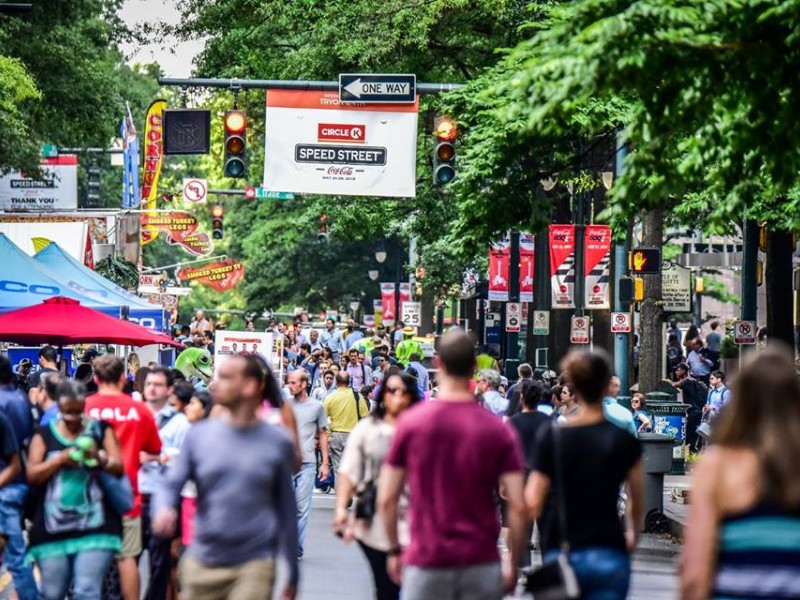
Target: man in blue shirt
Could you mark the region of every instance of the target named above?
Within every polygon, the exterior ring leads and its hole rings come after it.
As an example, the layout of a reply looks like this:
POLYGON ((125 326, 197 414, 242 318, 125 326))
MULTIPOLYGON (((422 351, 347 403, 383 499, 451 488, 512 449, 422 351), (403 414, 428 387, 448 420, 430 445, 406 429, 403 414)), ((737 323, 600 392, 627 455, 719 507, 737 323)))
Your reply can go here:
POLYGON ((340 354, 346 351, 346 346, 341 332, 335 327, 335 323, 333 319, 330 318, 326 320, 326 330, 320 334, 320 344, 324 347, 328 347, 333 352, 334 360, 338 361, 340 354))
POLYGON ((721 410, 730 399, 730 391, 725 384, 724 379, 724 373, 716 369, 710 375, 710 382, 711 386, 708 393, 706 405, 703 408, 704 417, 709 421, 713 421, 719 414, 721 410))
POLYGON ((697 337, 692 343, 692 350, 689 354, 686 361, 690 369, 690 374, 693 378, 702 382, 706 385, 709 385, 709 375, 714 365, 714 361, 708 357, 702 341, 697 337))
POLYGON ((608 395, 603 399, 603 411, 607 421, 627 431, 636 437, 637 432, 632 413, 624 407, 617 403, 616 398, 620 390, 620 379, 616 376, 612 376, 608 391, 608 395))

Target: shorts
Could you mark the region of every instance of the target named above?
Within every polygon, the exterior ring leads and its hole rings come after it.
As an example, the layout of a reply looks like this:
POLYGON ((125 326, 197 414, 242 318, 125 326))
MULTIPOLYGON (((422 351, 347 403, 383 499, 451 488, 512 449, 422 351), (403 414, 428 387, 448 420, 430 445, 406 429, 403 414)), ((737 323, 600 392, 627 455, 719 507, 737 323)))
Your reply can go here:
POLYGON ((142 528, 141 517, 129 518, 131 517, 123 517, 122 524, 123 524, 122 545, 120 552, 116 557, 117 559, 128 558, 137 558, 142 552, 142 528))
POLYGON ((205 565, 186 554, 181 560, 179 567, 181 586, 187 598, 194 600, 217 600, 221 598, 227 598, 231 600, 271 600, 275 578, 275 562, 271 559, 256 559, 241 564, 224 567, 217 567, 205 565))

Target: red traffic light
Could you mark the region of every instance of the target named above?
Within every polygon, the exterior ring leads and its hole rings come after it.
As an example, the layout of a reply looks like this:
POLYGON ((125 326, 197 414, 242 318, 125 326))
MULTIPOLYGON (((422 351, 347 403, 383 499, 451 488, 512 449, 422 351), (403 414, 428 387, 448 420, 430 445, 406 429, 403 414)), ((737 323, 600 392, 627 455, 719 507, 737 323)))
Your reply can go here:
POLYGON ((448 117, 439 117, 435 123, 434 135, 441 140, 452 141, 458 136, 458 129, 454 120, 448 117))
POLYGON ((242 111, 233 110, 225 112, 224 121, 224 127, 227 132, 236 134, 241 133, 245 130, 247 123, 246 114, 242 111))

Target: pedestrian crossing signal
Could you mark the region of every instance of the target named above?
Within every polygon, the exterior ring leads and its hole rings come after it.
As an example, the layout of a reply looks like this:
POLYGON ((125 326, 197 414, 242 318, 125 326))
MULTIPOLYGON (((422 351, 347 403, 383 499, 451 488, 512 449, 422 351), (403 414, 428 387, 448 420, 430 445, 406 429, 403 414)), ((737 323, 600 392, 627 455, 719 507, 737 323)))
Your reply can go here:
POLYGON ((455 143, 458 136, 458 129, 454 120, 448 117, 439 117, 435 120, 433 133, 434 138, 433 173, 434 185, 444 185, 448 184, 454 180, 456 175, 455 165, 456 155, 455 143))
POLYGON ((636 275, 651 274, 659 274, 661 271, 661 251, 657 248, 636 248, 629 254, 629 268, 631 273, 636 275))
POLYGON ((231 110, 224 114, 224 176, 234 178, 246 178, 246 139, 247 117, 245 111, 231 110))

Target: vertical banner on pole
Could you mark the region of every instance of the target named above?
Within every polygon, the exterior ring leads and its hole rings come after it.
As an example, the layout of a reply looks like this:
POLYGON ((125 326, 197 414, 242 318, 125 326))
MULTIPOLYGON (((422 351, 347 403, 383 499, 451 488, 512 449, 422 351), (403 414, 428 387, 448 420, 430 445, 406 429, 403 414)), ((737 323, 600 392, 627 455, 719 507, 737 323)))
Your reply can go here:
POLYGON ((606 225, 588 225, 586 229, 585 242, 585 309, 597 309, 606 310, 610 309, 609 294, 611 235, 610 227, 606 225))
MULTIPOLYGON (((163 164, 163 114, 168 102, 164 100, 155 100, 149 108, 146 117, 145 140, 145 151, 143 175, 140 188, 141 196, 141 208, 145 210, 157 210, 157 201, 158 183, 163 164)), ((141 225, 141 246, 151 242, 158 236, 159 229, 151 226, 141 225)), ((154 218, 156 213, 146 213, 154 218)))
POLYGON ((552 309, 569 309, 575 307, 574 290, 576 272, 575 263, 575 225, 550 225, 549 232, 550 268, 552 299, 551 298, 552 309))
POLYGON ((393 324, 395 320, 395 282, 385 282, 380 284, 382 309, 382 322, 385 324, 393 324))
POLYGON ((411 284, 407 282, 402 282, 404 283, 400 283, 399 291, 400 297, 400 301, 401 307, 403 302, 411 302, 411 284))
POLYGON ((534 281, 534 235, 526 232, 520 232, 520 268, 519 272, 520 278, 520 303, 533 303, 534 281))
POLYGON ((489 269, 488 292, 488 300, 493 301, 508 301, 509 297, 510 242, 510 238, 507 235, 502 242, 492 245, 489 251, 489 269))

